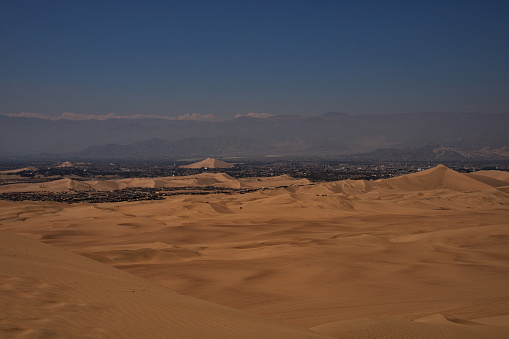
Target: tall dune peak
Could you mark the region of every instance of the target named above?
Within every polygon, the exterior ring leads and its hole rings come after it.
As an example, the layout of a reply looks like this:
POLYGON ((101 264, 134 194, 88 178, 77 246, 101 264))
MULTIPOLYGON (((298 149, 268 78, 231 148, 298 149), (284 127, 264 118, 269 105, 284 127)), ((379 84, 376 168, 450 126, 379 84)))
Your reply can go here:
POLYGON ((221 160, 209 157, 204 160, 187 165, 181 166, 179 167, 184 168, 230 168, 234 167, 234 165, 223 161, 221 160))
POLYGON ((470 177, 464 174, 455 171, 444 165, 440 164, 432 168, 409 174, 399 177, 388 179, 383 179, 386 183, 390 183, 391 185, 400 189, 413 189, 422 190, 444 188, 459 191, 477 191, 493 189, 493 187, 470 177))

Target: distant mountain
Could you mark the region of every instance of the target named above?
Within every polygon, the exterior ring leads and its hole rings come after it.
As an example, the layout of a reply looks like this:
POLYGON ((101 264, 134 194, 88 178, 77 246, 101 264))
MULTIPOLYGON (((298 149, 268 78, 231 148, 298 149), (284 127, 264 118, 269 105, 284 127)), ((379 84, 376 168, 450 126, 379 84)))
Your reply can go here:
MULTIPOLYGON (((337 112, 329 112, 324 114, 312 116, 286 115, 263 118, 241 117, 224 121, 203 121, 144 119, 68 120, 53 120, 0 116, 0 156, 33 156, 43 153, 73 155, 78 158, 129 158, 136 159, 189 156, 205 157, 210 156, 320 155, 335 156, 372 152, 379 148, 421 148, 429 144, 442 145, 459 150, 459 155, 465 156, 462 152, 473 154, 484 149, 494 150, 509 146, 509 114, 459 113, 427 113, 354 115, 337 112)), ((487 151, 486 155, 500 157, 495 151, 487 151)), ((391 151, 379 151, 391 156, 391 151)))
POLYGON ((244 138, 220 136, 207 138, 200 137, 188 138, 173 142, 161 139, 152 139, 125 145, 110 144, 103 146, 92 146, 73 154, 74 157, 91 159, 96 158, 125 158, 142 159, 165 158, 171 158, 185 156, 196 157, 212 155, 233 154, 248 152, 252 154, 258 151, 267 151, 269 147, 253 140, 244 138))
POLYGON ((219 136, 215 137, 198 137, 182 139, 176 142, 171 142, 167 140, 155 139, 124 145, 109 144, 104 146, 92 146, 71 155, 76 158, 97 159, 101 158, 106 159, 122 158, 145 159, 188 157, 229 156, 261 156, 273 154, 288 155, 311 154, 315 152, 320 152, 335 151, 342 148, 335 145, 327 144, 327 141, 313 141, 297 140, 286 142, 282 142, 270 145, 261 141, 248 138, 225 136, 219 136))
POLYGON ((431 144, 417 148, 413 147, 397 148, 380 148, 374 151, 352 156, 355 159, 393 161, 408 161, 412 160, 423 161, 450 161, 473 160, 509 160, 509 147, 505 146, 496 149, 492 149, 488 147, 478 150, 469 152, 455 148, 431 144))

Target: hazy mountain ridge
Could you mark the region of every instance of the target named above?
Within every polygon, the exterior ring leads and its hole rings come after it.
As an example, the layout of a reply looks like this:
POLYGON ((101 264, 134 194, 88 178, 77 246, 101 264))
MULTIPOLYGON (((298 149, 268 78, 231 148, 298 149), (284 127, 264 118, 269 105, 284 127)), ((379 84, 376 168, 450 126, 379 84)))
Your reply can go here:
POLYGON ((440 161, 444 160, 449 161, 474 160, 502 160, 509 159, 509 147, 507 146, 496 148, 485 147, 481 149, 473 151, 467 151, 453 147, 432 144, 418 148, 414 147, 396 148, 380 148, 374 151, 356 155, 352 158, 371 160, 386 160, 403 161, 407 160, 432 161, 440 161))
POLYGON ((246 152, 255 153, 258 151, 268 151, 268 146, 251 139, 223 136, 206 138, 202 137, 197 137, 182 139, 176 142, 160 139, 152 139, 131 144, 125 145, 110 144, 103 146, 92 146, 74 154, 76 157, 91 158, 142 158, 169 157, 190 155, 191 156, 217 153, 218 154, 224 153, 235 154, 241 152, 246 152))
POLYGON ((311 154, 314 152, 336 152, 341 149, 341 146, 333 144, 326 140, 296 140, 285 142, 282 141, 272 145, 262 141, 249 138, 236 137, 223 135, 215 137, 196 137, 183 139, 176 142, 160 139, 152 139, 127 145, 110 144, 103 146, 93 146, 71 155, 80 158, 135 158, 139 159, 166 158, 189 156, 203 157, 204 156, 231 156, 236 155, 241 156, 247 154, 257 156, 263 156, 269 154, 281 154, 288 155, 311 154))
MULTIPOLYGON (((113 157, 128 158, 174 157, 187 154, 224 156, 229 155, 257 156, 270 155, 349 155, 375 151, 379 148, 419 148, 431 144, 455 148, 462 152, 475 154, 486 148, 494 150, 509 145, 509 114, 461 113, 422 113, 371 115, 352 115, 344 113, 330 112, 321 115, 311 116, 287 115, 264 118, 241 117, 224 121, 201 121, 146 119, 118 119, 73 121, 69 120, 49 120, 0 116, 0 155, 34 155, 42 153, 72 154, 78 157, 101 158, 113 157)), ((481 152, 483 157, 488 154, 501 158, 497 152, 481 152)))

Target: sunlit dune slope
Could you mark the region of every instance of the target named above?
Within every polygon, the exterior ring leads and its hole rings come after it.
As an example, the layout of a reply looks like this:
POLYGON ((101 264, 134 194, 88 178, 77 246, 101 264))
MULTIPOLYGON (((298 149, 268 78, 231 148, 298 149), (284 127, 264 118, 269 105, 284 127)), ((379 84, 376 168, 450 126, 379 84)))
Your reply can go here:
POLYGON ((442 165, 430 169, 394 178, 382 180, 379 180, 380 187, 385 187, 401 190, 427 190, 441 188, 449 189, 457 191, 477 191, 491 189, 491 186, 452 170, 442 165))
POLYGON ((234 165, 223 161, 218 159, 210 158, 205 158, 207 159, 187 165, 181 166, 179 167, 186 168, 230 168, 234 167, 234 165))
MULTIPOLYGON (((367 321, 375 332, 379 329, 390 338, 390 326, 402 327, 401 338, 411 331, 429 330, 431 325, 411 321, 435 314, 446 314, 448 318, 476 322, 487 318, 500 320, 498 325, 509 325, 509 196, 500 185, 505 173, 477 172, 472 175, 458 173, 442 166, 396 178, 368 181, 351 180, 264 190, 243 194, 185 195, 168 197, 164 200, 97 204, 65 204, 42 202, 0 202, 0 221, 1 229, 52 244, 118 268, 168 287, 181 293, 236 309, 305 327, 332 323, 332 334, 342 336, 352 328, 356 331, 367 321)), ((250 179, 253 184, 261 182, 268 187, 269 179, 250 179)), ((453 335, 463 331, 440 332, 453 335)), ((462 323, 451 326, 474 326, 462 323)), ((476 329, 468 334, 475 338, 476 329)))
POLYGON ((29 167, 20 168, 11 170, 8 170, 0 171, 0 174, 13 174, 25 171, 37 171, 38 169, 38 168, 33 166, 29 166, 29 167))
POLYGON ((53 181, 38 183, 28 183, 4 185, 0 187, 0 193, 15 192, 64 192, 72 190, 79 191, 110 191, 133 187, 159 188, 168 187, 202 187, 209 186, 214 187, 237 188, 256 188, 276 186, 303 185, 307 185, 311 182, 306 179, 296 179, 286 175, 264 178, 244 178, 236 179, 225 173, 202 173, 195 175, 188 176, 145 178, 136 178, 96 181, 79 181, 66 178, 53 181))
POLYGON ((361 339, 392 338, 422 338, 445 339, 467 339, 469 338, 502 339, 506 338, 509 333, 509 326, 487 326, 486 324, 462 320, 438 314, 412 321, 391 319, 369 319, 347 320, 326 324, 314 327, 313 330, 325 334, 339 338, 361 339))
POLYGON ((461 174, 442 165, 423 171, 388 179, 382 179, 374 181, 368 181, 362 180, 354 181, 350 180, 337 182, 330 187, 335 187, 335 192, 358 193, 382 189, 389 189, 403 191, 422 191, 438 189, 446 189, 456 191, 479 191, 488 190, 498 186, 503 186, 502 181, 494 179, 490 180, 486 176, 479 175, 461 174))
POLYGON ((21 337, 40 338, 186 338, 318 338, 324 336, 307 331, 203 301, 181 295, 161 286, 74 254, 0 231, 0 290, 2 300, 0 304, 0 337, 7 338, 21 337))

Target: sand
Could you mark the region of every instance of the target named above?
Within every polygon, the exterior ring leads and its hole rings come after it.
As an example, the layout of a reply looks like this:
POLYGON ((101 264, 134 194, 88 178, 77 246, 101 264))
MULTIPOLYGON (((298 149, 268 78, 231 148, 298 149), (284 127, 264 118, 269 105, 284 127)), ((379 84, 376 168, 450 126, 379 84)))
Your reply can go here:
POLYGON ((244 178, 236 179, 225 173, 201 173, 201 174, 185 176, 176 176, 149 178, 134 178, 113 180, 93 181, 83 181, 66 178, 47 182, 37 183, 9 184, 0 186, 0 193, 23 192, 67 192, 72 190, 87 191, 110 191, 135 187, 157 188, 170 187, 206 187, 204 186, 231 188, 257 188, 283 186, 291 186, 310 185, 309 179, 298 179, 285 175, 271 177, 253 178, 244 178))
POLYGON ((347 320, 321 325, 313 328, 314 331, 338 338, 446 338, 450 339, 473 338, 506 338, 509 330, 509 326, 487 326, 483 323, 466 321, 440 314, 437 314, 411 321, 391 319, 369 319, 347 320))
POLYGON ((20 172, 29 171, 37 171, 38 169, 39 168, 32 166, 30 166, 28 167, 21 168, 17 169, 9 170, 0 171, 0 174, 15 174, 20 172))
MULTIPOLYGON (((165 291, 172 291, 235 310, 244 317, 253 316, 283 326, 291 331, 313 329, 317 333, 339 337, 384 338, 509 338, 509 194, 503 191, 509 182, 504 172, 481 171, 470 175, 458 173, 444 166, 401 177, 374 181, 344 181, 266 190, 245 194, 193 196, 174 196, 158 201, 66 205, 46 202, 0 202, 0 230, 17 234, 35 241, 43 242, 59 249, 62 261, 68 255, 77 258, 72 252, 87 257, 80 259, 106 269, 117 268, 165 291)), ((96 326, 121 338, 120 329, 96 326)), ((215 328, 209 331, 219 337, 234 337, 233 331, 223 335, 215 328)), ((16 327, 28 328, 29 321, 24 319, 16 327)), ((224 326, 234 326, 238 321, 233 319, 224 326)), ((160 327, 155 327, 152 333, 156 336, 160 327)), ((63 325, 56 332, 66 333, 63 325)), ((281 186, 272 179, 271 186, 281 186)))
POLYGON ((230 168, 234 167, 234 165, 223 161, 218 159, 210 158, 210 157, 198 162, 197 162, 187 165, 179 166, 182 168, 230 168))
POLYGON ((0 288, 2 299, 0 306, 0 336, 4 338, 26 337, 34 338, 208 338, 319 338, 324 336, 304 330, 189 297, 183 296, 159 285, 71 253, 8 233, 0 232, 0 262, 2 270, 0 277, 0 288))

